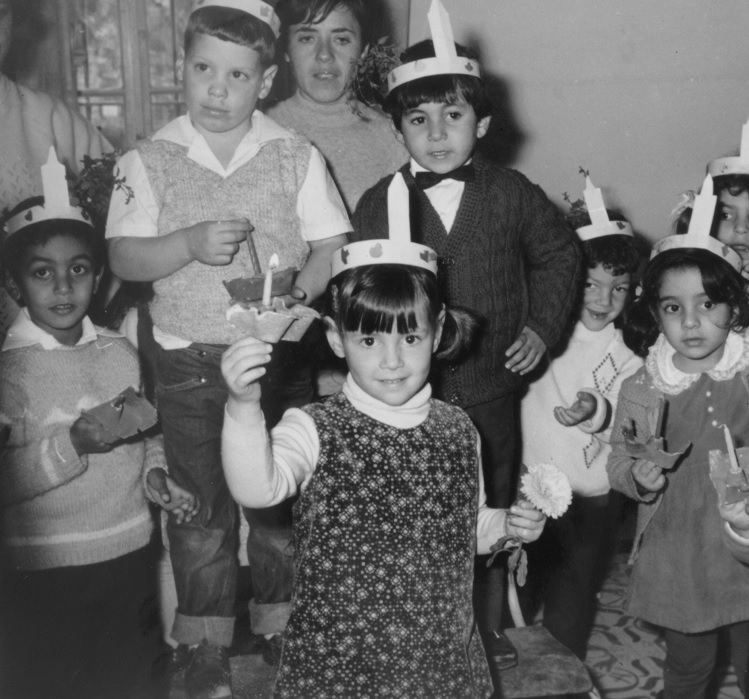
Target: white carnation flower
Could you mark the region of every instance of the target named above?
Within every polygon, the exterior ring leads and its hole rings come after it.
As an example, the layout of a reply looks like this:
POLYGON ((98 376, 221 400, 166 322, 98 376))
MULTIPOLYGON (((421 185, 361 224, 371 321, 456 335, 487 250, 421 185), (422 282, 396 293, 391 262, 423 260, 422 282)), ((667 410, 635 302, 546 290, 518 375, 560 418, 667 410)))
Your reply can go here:
POLYGON ((567 476, 557 467, 551 464, 541 463, 527 467, 527 472, 521 477, 521 492, 533 506, 547 516, 555 519, 562 516, 572 502, 572 490, 567 476))

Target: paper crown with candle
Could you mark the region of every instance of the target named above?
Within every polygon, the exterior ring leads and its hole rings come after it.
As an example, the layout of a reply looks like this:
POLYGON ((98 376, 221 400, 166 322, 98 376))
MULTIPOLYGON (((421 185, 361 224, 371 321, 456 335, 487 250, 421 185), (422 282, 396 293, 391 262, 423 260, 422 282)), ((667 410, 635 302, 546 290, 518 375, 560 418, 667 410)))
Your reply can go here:
POLYGON ((458 74, 481 78, 480 64, 476 60, 458 56, 456 49, 449 16, 440 0, 433 0, 427 15, 433 44, 435 51, 435 56, 421 59, 403 64, 393 69, 388 75, 388 92, 405 83, 428 76, 458 74))
POLYGON ((388 189, 388 215, 389 239, 373 239, 347 244, 335 252, 332 257, 332 275, 335 276, 343 271, 366 265, 383 264, 398 264, 423 268, 437 275, 437 255, 430 247, 411 242, 410 225, 409 192, 401 173, 396 173, 388 189))
POLYGON ((270 26, 275 36, 278 37, 280 33, 281 22, 275 12, 274 6, 269 3, 262 0, 194 0, 191 9, 191 13, 202 8, 212 6, 223 7, 242 11, 264 22, 270 26))
POLYGON ((93 224, 87 212, 78 206, 71 205, 69 197, 65 168, 58 160, 53 145, 49 150, 48 160, 41 168, 42 185, 44 200, 43 204, 31 206, 15 214, 5 222, 4 231, 4 241, 25 228, 34 224, 52 220, 68 220, 87 225, 93 229, 93 224))
POLYGON ((713 193, 713 184, 712 177, 708 174, 705 179, 700 193, 696 195, 687 233, 670 235, 656 242, 653 247, 650 258, 651 260, 659 254, 668 250, 688 248, 695 248, 707 250, 728 262, 735 270, 740 271, 742 267, 741 257, 731 248, 710 235, 717 198, 713 193))
POLYGON ((604 236, 619 235, 634 237, 631 224, 624 221, 610 221, 605 207, 600 189, 594 186, 589 176, 586 176, 586 187, 583 194, 588 214, 591 220, 591 224, 575 229, 581 240, 585 241, 604 236))
POLYGON ((714 177, 726 175, 749 175, 749 121, 743 125, 739 156, 723 157, 711 160, 708 164, 707 171, 710 176, 714 177))

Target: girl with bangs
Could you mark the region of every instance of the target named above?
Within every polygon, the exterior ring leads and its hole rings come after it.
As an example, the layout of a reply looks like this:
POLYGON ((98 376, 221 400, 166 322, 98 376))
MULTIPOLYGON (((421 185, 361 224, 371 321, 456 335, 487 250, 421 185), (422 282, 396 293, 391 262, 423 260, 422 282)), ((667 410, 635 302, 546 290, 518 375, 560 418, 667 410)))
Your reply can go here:
MULTIPOLYGON (((294 510, 295 584, 291 615, 285 634, 275 697, 294 697, 488 697, 492 691, 487 662, 473 625, 471 598, 475 553, 488 553, 492 544, 507 533, 528 542, 539 538, 545 517, 523 500, 507 510, 487 508, 480 466, 480 446, 477 432, 464 410, 432 398, 428 380, 432 359, 454 358, 467 349, 475 325, 468 313, 444 308, 440 296, 435 263, 423 263, 415 253, 399 263, 344 265, 328 284, 325 319, 328 342, 336 355, 346 360, 349 372, 342 391, 318 403, 288 411, 269 437, 259 408, 259 383, 273 346, 250 337, 238 341, 225 353, 222 368, 230 392, 223 435, 224 468, 231 493, 242 505, 265 507, 301 493, 294 510), (266 454, 266 459, 248 458, 248 454, 266 454)), ((345 246, 339 255, 345 261, 355 248, 389 241, 369 241, 345 246)))

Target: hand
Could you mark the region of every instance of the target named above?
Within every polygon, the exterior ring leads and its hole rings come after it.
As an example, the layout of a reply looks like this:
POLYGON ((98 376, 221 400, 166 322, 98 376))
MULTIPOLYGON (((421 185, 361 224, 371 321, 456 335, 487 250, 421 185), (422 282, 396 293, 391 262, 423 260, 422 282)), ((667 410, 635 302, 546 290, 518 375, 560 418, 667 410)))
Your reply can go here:
POLYGON ((208 221, 199 223, 184 229, 187 240, 188 249, 192 259, 210 265, 228 265, 239 250, 240 243, 246 240, 253 227, 247 219, 237 219, 225 221, 208 221))
POLYGON ((554 416, 559 423, 567 427, 575 426, 589 419, 595 415, 597 408, 597 400, 595 396, 588 392, 582 391, 577 393, 577 399, 575 403, 567 409, 559 405, 553 409, 554 416))
POLYGON ((520 539, 525 543, 530 543, 538 539, 544 528, 546 519, 545 515, 531 505, 528 501, 521 500, 516 502, 509 508, 507 521, 506 530, 508 536, 514 536, 520 539))
POLYGON ((272 345, 248 336, 237 341, 224 352, 221 362, 221 370, 231 398, 240 403, 250 403, 260 401, 260 388, 257 382, 266 372, 264 365, 271 361, 272 345))
POLYGON ((176 484, 166 473, 163 468, 155 468, 149 471, 146 480, 149 493, 155 502, 175 518, 177 524, 190 522, 200 509, 199 501, 196 496, 176 484))
POLYGON ((505 367, 514 373, 525 375, 537 366, 546 351, 546 345, 536 332, 525 326, 516 340, 508 349, 505 354, 510 359, 506 362, 505 367))
POLYGON ((653 463, 648 461, 641 460, 635 462, 632 467, 632 474, 634 479, 639 486, 646 491, 651 492, 658 492, 666 485, 666 477, 662 474, 663 469, 653 463))
POLYGON ((294 285, 290 291, 290 293, 280 297, 288 308, 292 308, 294 306, 299 304, 306 305, 308 300, 308 295, 305 290, 298 286, 294 285))
POLYGON ((737 503, 722 505, 719 506, 719 512, 722 519, 729 523, 732 529, 740 536, 749 539, 749 502, 742 501, 737 503))
POLYGON ((91 421, 84 414, 73 423, 70 429, 70 438, 73 446, 79 456, 94 453, 106 453, 111 451, 117 441, 121 441, 109 434, 100 424, 91 421))

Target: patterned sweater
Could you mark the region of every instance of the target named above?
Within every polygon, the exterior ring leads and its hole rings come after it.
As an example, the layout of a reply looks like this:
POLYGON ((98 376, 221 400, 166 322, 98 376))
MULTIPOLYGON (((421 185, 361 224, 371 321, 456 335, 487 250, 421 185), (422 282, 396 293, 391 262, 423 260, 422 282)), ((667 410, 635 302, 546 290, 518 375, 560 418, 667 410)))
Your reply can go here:
POLYGON ((611 324, 599 332, 591 332, 579 321, 565 347, 558 355, 551 354, 551 358, 539 378, 529 384, 527 391, 521 400, 522 458, 524 464, 553 463, 569 477, 573 491, 584 496, 594 496, 606 493, 611 490, 605 468, 611 448, 609 441, 613 416, 622 382, 637 371, 644 362, 624 345, 620 331, 611 324), (577 393, 585 390, 597 396, 598 412, 591 420, 574 427, 563 426, 554 418, 553 409, 557 406, 569 407, 576 401, 577 393))
MULTIPOLYGON (((78 456, 70 440, 70 428, 83 411, 114 397, 128 386, 139 387, 139 366, 136 352, 124 337, 98 330, 90 341, 71 347, 47 349, 38 344, 3 350, 0 354, 0 426, 10 431, 0 458, 0 502, 2 517, 2 564, 17 569, 36 570, 93 563, 113 559, 147 545, 153 525, 141 481, 145 460, 144 440, 124 442, 108 453, 78 456)), ((9 341, 18 322, 23 320, 23 312, 9 332, 9 341)))
MULTIPOLYGON (((408 163, 401 171, 412 193, 412 239, 433 248, 439 256, 439 273, 447 305, 468 308, 477 313, 483 322, 480 338, 472 353, 461 364, 439 366, 434 381, 436 394, 443 400, 466 407, 497 399, 519 388, 524 378, 505 369, 505 352, 526 325, 535 331, 550 348, 557 342, 565 326, 576 293, 579 264, 579 251, 573 233, 539 187, 532 184, 519 172, 499 167, 475 156, 476 179, 466 185, 457 215, 449 234, 425 194, 416 187, 408 163)), ((388 237, 387 192, 392 176, 382 180, 362 197, 353 218, 352 241, 388 237)))

